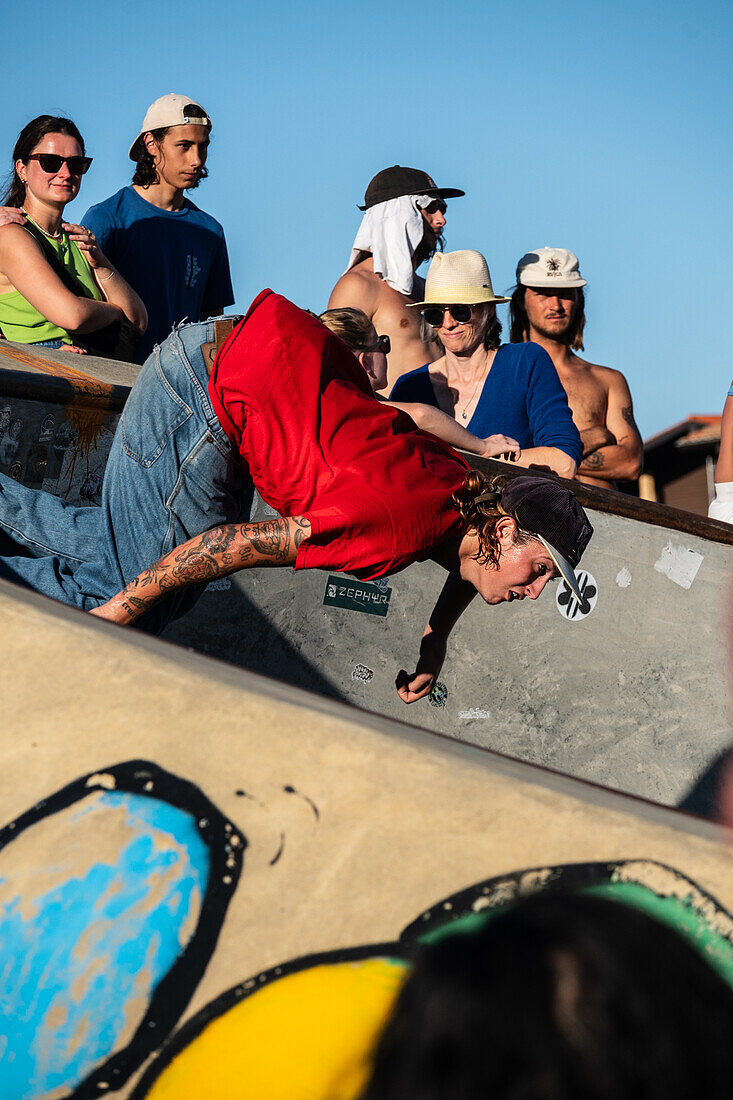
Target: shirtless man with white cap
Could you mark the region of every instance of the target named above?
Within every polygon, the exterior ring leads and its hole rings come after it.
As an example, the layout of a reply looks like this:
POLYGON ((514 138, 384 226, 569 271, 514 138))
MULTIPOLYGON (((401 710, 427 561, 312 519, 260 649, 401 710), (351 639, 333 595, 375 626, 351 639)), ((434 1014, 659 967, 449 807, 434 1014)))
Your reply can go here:
POLYGON ((633 405, 627 381, 620 371, 588 362, 574 353, 583 349, 583 333, 585 321, 583 288, 587 282, 581 277, 577 256, 568 250, 546 246, 526 253, 517 264, 517 283, 510 304, 511 343, 536 342, 548 352, 567 395, 569 404, 583 443, 583 458, 575 476, 579 481, 605 488, 615 488, 615 480, 637 479, 642 470, 642 440, 633 416, 633 405))
POLYGON ((365 213, 355 239, 348 266, 331 293, 327 309, 350 307, 362 310, 370 319, 379 333, 390 336, 392 350, 388 357, 388 392, 401 375, 439 357, 440 351, 436 345, 425 340, 418 311, 406 308, 411 303, 422 299, 425 281, 416 274, 417 267, 432 256, 442 242, 441 234, 446 222, 446 199, 465 195, 464 191, 454 188, 439 188, 428 174, 420 170, 395 165, 378 173, 367 186, 363 209, 365 213))

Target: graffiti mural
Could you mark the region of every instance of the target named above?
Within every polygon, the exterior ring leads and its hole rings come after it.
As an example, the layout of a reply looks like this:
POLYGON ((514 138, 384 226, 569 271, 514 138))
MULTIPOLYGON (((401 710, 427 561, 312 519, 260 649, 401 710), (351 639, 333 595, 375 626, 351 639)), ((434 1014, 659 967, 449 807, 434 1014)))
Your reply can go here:
POLYGON ((253 1100, 266 1094, 270 1100, 304 1100, 315 1095, 337 1100, 353 1100, 367 1080, 370 1052, 409 970, 409 960, 419 945, 483 922, 513 900, 534 891, 587 891, 641 908, 690 939, 724 977, 733 984, 733 918, 716 901, 680 872, 655 862, 638 860, 613 863, 586 863, 517 871, 480 882, 441 901, 419 916, 395 942, 365 946, 295 960, 250 977, 215 1000, 184 1025, 150 1067, 133 1093, 133 1100, 194 1100, 210 1088, 213 1095, 253 1100))
MULTIPOLYGON (((536 891, 589 891, 642 909, 687 936, 722 975, 733 984, 733 917, 710 895, 676 869, 647 859, 577 863, 510 871, 463 888, 419 913, 394 941, 365 944, 288 960, 254 975, 236 975, 236 958, 227 963, 237 981, 175 1030, 212 957, 243 867, 247 838, 196 786, 147 761, 133 760, 84 776, 34 806, 0 832, 0 1071, 3 1100, 89 1100, 122 1089, 135 1100, 199 1100, 203 1096, 297 1100, 318 1097, 353 1100, 368 1075, 370 1053, 420 945, 487 920, 517 897, 536 891)), ((322 812, 313 801, 290 784, 282 791, 305 802, 317 823, 322 812)), ((353 904, 369 905, 368 895, 353 904)))
POLYGON ((185 1008, 210 958, 240 873, 246 841, 197 788, 144 761, 133 761, 84 777, 40 803, 0 832, 0 1076, 3 1100, 19 1100, 72 1094, 80 1100, 118 1089, 170 1031, 185 1008))

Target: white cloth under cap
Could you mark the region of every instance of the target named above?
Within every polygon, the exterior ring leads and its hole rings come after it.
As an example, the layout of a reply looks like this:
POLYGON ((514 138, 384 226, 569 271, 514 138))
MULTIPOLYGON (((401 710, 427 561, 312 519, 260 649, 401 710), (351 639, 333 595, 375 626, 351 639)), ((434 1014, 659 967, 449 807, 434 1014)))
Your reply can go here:
POLYGON ((407 295, 411 293, 414 279, 413 256, 424 235, 425 223, 421 210, 436 201, 435 196, 413 195, 397 197, 375 205, 365 212, 354 241, 346 273, 359 261, 361 252, 371 252, 374 262, 374 272, 398 292, 407 295))

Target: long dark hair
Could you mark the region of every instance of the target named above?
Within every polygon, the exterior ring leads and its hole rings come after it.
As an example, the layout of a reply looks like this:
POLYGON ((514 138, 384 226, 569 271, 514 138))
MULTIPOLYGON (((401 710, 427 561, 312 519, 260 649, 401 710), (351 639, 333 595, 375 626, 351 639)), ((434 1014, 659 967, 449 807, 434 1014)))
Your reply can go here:
POLYGON ((544 1100, 616 1100, 629 1096, 649 1100, 728 1100, 733 1093, 733 991, 696 948, 669 927, 622 902, 581 895, 546 893, 530 898, 494 916, 475 932, 457 932, 422 950, 377 1046, 371 1079, 361 1100, 514 1100, 528 1097, 544 1100))
MULTIPOLYGON (((521 343, 529 341, 529 324, 525 307, 525 285, 518 284, 512 294, 510 304, 510 343, 521 343)), ((571 324, 565 338, 569 346, 574 350, 584 351, 583 337, 585 321, 585 298, 583 288, 579 287, 576 291, 575 307, 571 324)))
POLYGON ((76 139, 81 148, 81 155, 85 154, 84 139, 76 126, 70 119, 48 115, 41 115, 30 121, 22 130, 15 145, 12 156, 13 163, 12 172, 4 195, 0 201, 1 205, 18 208, 22 207, 25 201, 26 186, 20 179, 15 168, 15 163, 19 160, 26 164, 31 154, 42 139, 50 133, 58 133, 76 139))
MULTIPOLYGON (((132 152, 136 165, 132 183, 145 188, 153 185, 160 181, 153 157, 148 151, 143 140, 145 134, 141 134, 133 145, 132 152)), ((199 118, 201 124, 205 124, 204 120, 208 117, 204 109, 198 104, 192 103, 184 105, 183 114, 194 122, 199 118)), ((165 136, 173 127, 163 127, 149 131, 145 131, 151 133, 158 147, 165 136)), ((189 186, 187 190, 195 189, 202 180, 208 177, 208 170, 205 164, 201 169, 196 181, 189 186)))

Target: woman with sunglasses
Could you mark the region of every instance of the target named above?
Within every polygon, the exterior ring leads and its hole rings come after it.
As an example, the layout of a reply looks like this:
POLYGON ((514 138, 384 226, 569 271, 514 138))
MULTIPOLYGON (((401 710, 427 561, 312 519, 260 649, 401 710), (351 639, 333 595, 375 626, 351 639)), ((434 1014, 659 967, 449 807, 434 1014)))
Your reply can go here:
MULTIPOLYGON (((64 207, 75 198, 92 159, 86 156, 82 137, 75 124, 67 119, 42 114, 23 128, 13 151, 13 177, 4 199, 6 207, 17 209, 24 219, 23 225, 12 222, 0 225, 0 330, 7 339, 42 347, 65 347, 73 351, 86 352, 84 336, 119 325, 132 329, 134 337, 146 331, 147 315, 143 302, 100 251, 95 238, 85 227, 63 221, 64 207)), ((88 343, 96 350, 92 335, 88 343)))
POLYGON ((510 301, 493 293, 488 266, 482 254, 471 249, 435 255, 428 270, 424 301, 416 304, 444 351, 444 356, 400 377, 390 395, 395 402, 420 402, 436 407, 481 438, 500 432, 514 437, 522 449, 518 464, 545 467, 564 477, 572 478, 582 457, 582 445, 568 405, 567 397, 548 354, 535 343, 500 345, 501 325, 496 316, 496 304, 510 301))
POLYGON ((440 410, 431 405, 418 403, 401 403, 388 401, 378 393, 387 386, 387 356, 390 351, 390 336, 378 335, 372 323, 363 311, 350 307, 326 310, 320 317, 321 322, 349 348, 366 372, 375 397, 379 401, 406 412, 417 426, 457 448, 485 457, 503 457, 516 461, 521 457, 521 450, 516 440, 500 433, 484 439, 478 438, 440 410))

